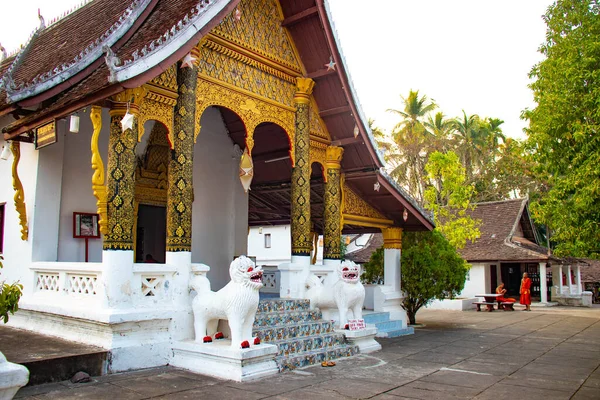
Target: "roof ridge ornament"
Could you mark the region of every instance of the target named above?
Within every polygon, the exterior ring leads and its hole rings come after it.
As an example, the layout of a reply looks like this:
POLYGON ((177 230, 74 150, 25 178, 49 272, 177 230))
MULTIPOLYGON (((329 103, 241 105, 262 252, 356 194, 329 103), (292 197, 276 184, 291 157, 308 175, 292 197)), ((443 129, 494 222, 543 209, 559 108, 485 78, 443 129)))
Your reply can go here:
POLYGON ((38 19, 40 20, 40 24, 38 28, 38 30, 42 30, 46 28, 46 26, 44 18, 41 14, 40 8, 38 8, 38 19))
MULTIPOLYGON (((67 80, 84 69, 93 62, 103 55, 105 46, 111 47, 128 31, 146 8, 150 4, 151 0, 132 0, 131 3, 119 17, 99 38, 89 43, 69 62, 54 66, 47 72, 36 76, 28 83, 20 82, 17 84, 13 82, 13 89, 7 92, 7 97, 9 102, 16 102, 43 92, 67 80)), ((9 75, 13 72, 22 56, 25 51, 21 51, 17 56, 7 71, 5 75, 9 75)), ((39 27, 31 36, 25 48, 25 50, 35 35, 40 32, 39 27)), ((84 1, 77 10, 92 2, 90 1, 84 1)))
POLYGON ((121 61, 115 54, 112 50, 110 46, 104 45, 102 49, 105 54, 105 62, 109 70, 110 74, 109 81, 113 82, 115 79, 116 67, 121 65, 121 61))
POLYGON ((0 62, 2 62, 8 57, 6 49, 0 44, 0 62))

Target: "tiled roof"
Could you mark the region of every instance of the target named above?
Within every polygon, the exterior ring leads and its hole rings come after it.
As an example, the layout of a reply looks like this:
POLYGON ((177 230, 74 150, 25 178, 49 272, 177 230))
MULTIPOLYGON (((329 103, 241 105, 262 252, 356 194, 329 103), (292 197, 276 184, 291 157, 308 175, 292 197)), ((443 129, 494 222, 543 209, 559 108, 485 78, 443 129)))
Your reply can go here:
POLYGON ((96 41, 113 25, 130 5, 132 1, 114 0, 96 0, 89 3, 55 23, 44 29, 39 30, 31 39, 24 49, 24 54, 18 58, 18 64, 12 73, 15 84, 32 82, 36 76, 45 74, 62 65, 71 63, 80 53, 83 49, 89 46, 94 46, 96 41))
POLYGON ((581 270, 581 278, 582 282, 600 282, 600 260, 592 259, 583 259, 588 265, 582 265, 581 270))
POLYGON ((523 213, 527 205, 527 199, 516 199, 511 200, 481 203, 476 204, 476 208, 468 213, 472 218, 481 220, 480 232, 482 236, 473 243, 468 242, 466 246, 459 251, 462 257, 468 261, 532 261, 549 259, 547 249, 527 239, 514 236, 516 232, 523 213))
POLYGON ((383 237, 381 233, 375 233, 377 234, 372 234, 368 241, 362 249, 346 254, 345 257, 348 260, 354 261, 356 263, 362 264, 369 261, 372 253, 379 248, 384 244, 383 237))

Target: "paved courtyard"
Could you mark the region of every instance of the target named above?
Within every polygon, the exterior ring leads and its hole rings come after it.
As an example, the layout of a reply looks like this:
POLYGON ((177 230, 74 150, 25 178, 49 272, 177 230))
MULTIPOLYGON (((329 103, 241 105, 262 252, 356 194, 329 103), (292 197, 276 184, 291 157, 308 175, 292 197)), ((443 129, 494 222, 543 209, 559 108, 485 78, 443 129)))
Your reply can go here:
POLYGON ((324 368, 319 365, 249 383, 242 384, 203 376, 168 367, 97 377, 85 384, 55 383, 23 388, 16 398, 55 399, 275 399, 364 399, 368 398, 392 400, 407 399, 545 399, 600 399, 600 308, 584 309, 554 307, 526 312, 484 312, 420 311, 416 319, 425 326, 416 329, 415 335, 392 339, 380 339, 383 351, 341 361, 334 367, 324 368))

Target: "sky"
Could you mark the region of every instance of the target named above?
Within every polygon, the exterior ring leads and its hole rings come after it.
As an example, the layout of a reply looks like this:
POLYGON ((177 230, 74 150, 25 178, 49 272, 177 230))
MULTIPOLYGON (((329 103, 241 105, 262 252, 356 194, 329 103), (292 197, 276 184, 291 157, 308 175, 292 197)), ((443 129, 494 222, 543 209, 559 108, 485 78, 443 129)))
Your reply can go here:
MULTIPOLYGON (((532 67, 543 59, 537 50, 544 40, 546 27, 541 17, 553 0, 328 0, 353 82, 365 114, 385 130, 390 130, 399 120, 386 109, 402 109, 401 96, 406 97, 411 89, 434 100, 442 112, 449 117, 461 116, 463 109, 468 115, 478 114, 482 117, 492 117, 504 120, 503 131, 508 136, 522 138, 526 122, 520 119, 521 110, 534 107, 532 94, 527 86, 529 82, 528 74, 532 67)), ((47 22, 82 2, 69 0, 0 0, 0 43, 10 52, 26 42, 28 37, 39 24, 37 13, 38 7, 47 22)))

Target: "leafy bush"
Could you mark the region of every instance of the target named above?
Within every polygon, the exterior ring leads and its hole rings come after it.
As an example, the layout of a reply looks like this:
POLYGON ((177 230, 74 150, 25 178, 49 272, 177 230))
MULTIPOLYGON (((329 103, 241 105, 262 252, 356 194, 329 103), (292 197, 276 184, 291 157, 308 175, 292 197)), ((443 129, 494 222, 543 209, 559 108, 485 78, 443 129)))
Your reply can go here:
MULTIPOLYGON (((0 282, 0 317, 4 323, 7 323, 9 319, 9 313, 14 315, 14 314, 18 309, 18 303, 22 294, 23 286, 19 282, 15 283, 9 284, 4 281, 0 282)), ((3 268, 3 264, 1 260, 3 260, 2 256, 0 256, 0 268, 3 268)))

